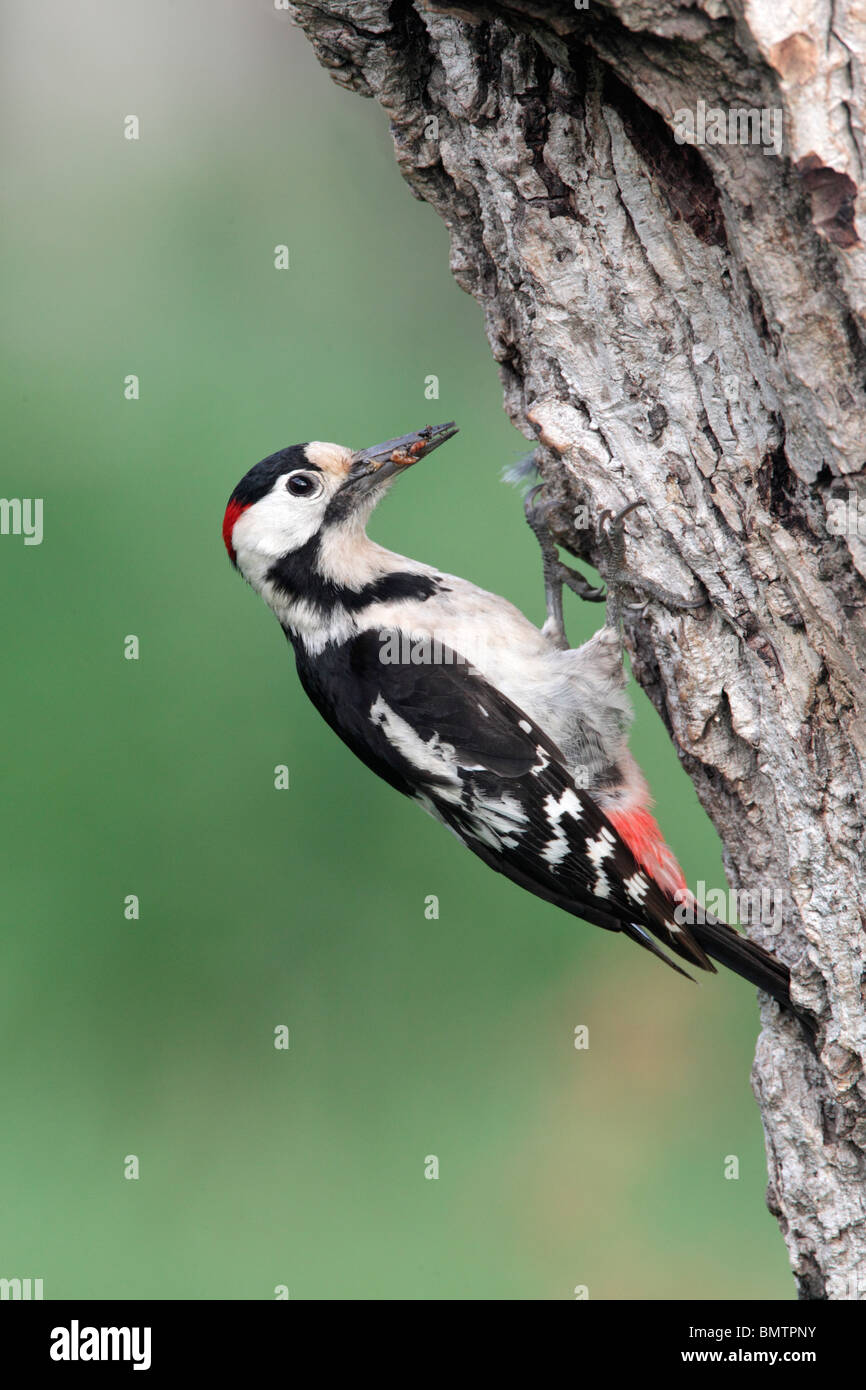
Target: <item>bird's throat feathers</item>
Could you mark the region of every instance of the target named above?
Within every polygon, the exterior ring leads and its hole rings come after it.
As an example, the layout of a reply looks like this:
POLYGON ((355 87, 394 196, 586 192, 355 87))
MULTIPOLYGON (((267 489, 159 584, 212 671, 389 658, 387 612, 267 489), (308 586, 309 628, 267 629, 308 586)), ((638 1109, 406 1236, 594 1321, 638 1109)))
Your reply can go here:
POLYGON ((322 650, 327 644, 346 641, 362 628, 393 621, 393 606, 424 602, 436 593, 441 581, 435 571, 377 545, 366 536, 362 525, 348 523, 320 533, 299 549, 281 556, 268 567, 260 591, 286 632, 299 639, 309 651, 322 650))

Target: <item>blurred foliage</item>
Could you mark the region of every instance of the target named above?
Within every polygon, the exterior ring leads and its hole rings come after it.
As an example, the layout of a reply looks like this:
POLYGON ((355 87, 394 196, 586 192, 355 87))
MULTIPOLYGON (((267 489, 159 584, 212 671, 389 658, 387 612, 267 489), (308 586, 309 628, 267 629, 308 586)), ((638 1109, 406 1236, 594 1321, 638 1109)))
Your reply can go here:
MULTIPOLYGON (((360 446, 443 418, 460 422, 460 438, 396 487, 372 526, 377 540, 506 593, 537 621, 543 617, 539 559, 516 494, 498 475, 528 447, 507 422, 479 308, 453 285, 443 225, 399 180, 382 111, 332 86, 295 30, 266 2, 49 3, 7 9, 3 123, 9 208, 4 236, 4 496, 44 497, 45 543, 0 538, 5 589, 4 900, 2 1131, 2 1277, 43 1277, 46 1297, 270 1298, 281 1283, 297 1298, 568 1298, 583 1283, 593 1298, 793 1297, 783 1244, 765 1207, 761 1124, 747 1081, 758 1016, 753 990, 730 977, 690 986, 626 943, 585 926, 500 880, 350 757, 304 699, 277 623, 228 566, 219 535, 224 502, 238 477, 262 455, 294 441, 321 437, 360 446), (140 116, 140 141, 122 138, 126 114, 140 116), (272 268, 276 244, 290 246, 290 271, 272 268), (274 790, 273 768, 288 763, 291 790, 274 790), (140 921, 124 920, 124 897, 140 895, 140 921), (140 661, 123 660, 125 635, 139 636, 140 661), (140 376, 140 400, 123 399, 126 374, 140 376), (291 1028, 290 1051, 274 1050, 276 1025, 291 1028), (139 1156, 140 1180, 123 1180, 127 1154, 139 1156), (440 919, 425 920, 425 895, 439 895, 440 919), (587 1052, 572 1045, 577 1024, 591 1029, 587 1052), (439 1157, 440 1180, 424 1180, 424 1159, 439 1157), (739 1181, 722 1176, 728 1154, 740 1159, 739 1181), (440 378, 438 402, 423 395, 429 374, 440 378)), ((691 879, 722 883, 718 844, 653 710, 638 691, 635 745, 661 795, 660 817, 691 879)), ((573 601, 567 614, 573 642, 590 635, 601 612, 573 601)))

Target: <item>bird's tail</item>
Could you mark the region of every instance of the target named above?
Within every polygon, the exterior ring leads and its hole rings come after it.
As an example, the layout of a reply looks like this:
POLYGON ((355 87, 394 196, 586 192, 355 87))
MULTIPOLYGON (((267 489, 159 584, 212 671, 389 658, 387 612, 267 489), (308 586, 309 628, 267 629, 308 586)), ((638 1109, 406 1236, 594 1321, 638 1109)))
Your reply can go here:
POLYGON ((708 956, 769 994, 785 1007, 791 1008, 790 987, 790 973, 787 967, 769 952, 704 911, 700 911, 704 922, 690 924, 690 932, 708 956))
POLYGON ((790 990, 790 973, 788 967, 771 953, 707 913, 702 913, 706 920, 690 927, 691 933, 708 956, 767 993, 798 1020, 804 1029, 812 1048, 816 1051, 816 1021, 792 1001, 790 990))
MULTIPOLYGON (((688 909, 684 923, 676 935, 666 930, 665 913, 661 914, 662 930, 652 927, 655 936, 683 960, 702 969, 714 969, 709 960, 714 960, 767 993, 798 1018, 814 1044, 815 1022, 792 1003, 790 992, 790 973, 787 967, 769 952, 712 915, 699 905, 687 887, 683 872, 664 839, 657 823, 645 805, 633 804, 623 810, 607 812, 608 818, 625 841, 637 861, 670 902, 688 909)), ((652 940, 643 928, 632 923, 626 930, 642 945, 686 975, 652 940)))
MULTIPOLYGON (((810 1046, 817 1056, 817 1022, 793 1002, 790 991, 790 973, 787 966, 768 951, 702 909, 697 909, 698 920, 681 929, 677 937, 667 934, 664 944, 692 966, 715 971, 714 960, 768 994, 797 1019, 803 1028, 810 1046)), ((645 929, 633 923, 624 929, 631 938, 660 958, 674 970, 690 979, 695 978, 672 960, 645 929)))

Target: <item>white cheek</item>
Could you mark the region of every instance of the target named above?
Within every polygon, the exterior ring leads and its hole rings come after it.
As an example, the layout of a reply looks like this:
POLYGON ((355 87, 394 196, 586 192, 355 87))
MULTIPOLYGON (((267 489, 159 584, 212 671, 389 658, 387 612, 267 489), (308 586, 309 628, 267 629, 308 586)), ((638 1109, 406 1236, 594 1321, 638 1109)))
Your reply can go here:
POLYGON ((319 529, 327 502, 325 495, 312 499, 294 498, 287 494, 283 484, 244 512, 234 525, 233 542, 240 570, 253 584, 261 584, 274 561, 288 552, 297 550, 312 538, 319 529))

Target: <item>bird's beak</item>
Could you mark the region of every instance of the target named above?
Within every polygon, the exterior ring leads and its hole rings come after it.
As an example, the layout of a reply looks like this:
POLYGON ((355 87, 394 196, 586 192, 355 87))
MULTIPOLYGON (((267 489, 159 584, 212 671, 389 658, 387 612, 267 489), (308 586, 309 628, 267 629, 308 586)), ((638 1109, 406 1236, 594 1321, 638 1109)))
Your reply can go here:
POLYGON ((458 431, 453 421, 437 426, 428 426, 417 432, 398 437, 359 451, 353 456, 348 481, 352 483, 355 479, 372 478, 378 483, 409 467, 452 438, 458 431))

